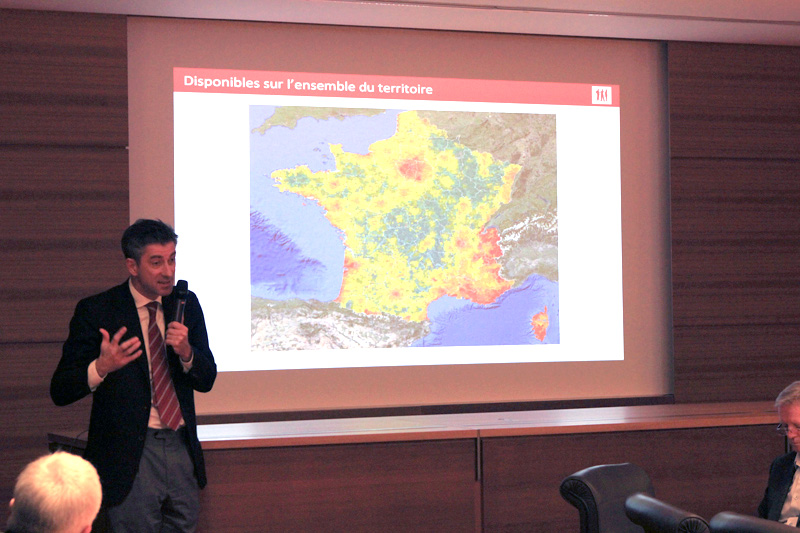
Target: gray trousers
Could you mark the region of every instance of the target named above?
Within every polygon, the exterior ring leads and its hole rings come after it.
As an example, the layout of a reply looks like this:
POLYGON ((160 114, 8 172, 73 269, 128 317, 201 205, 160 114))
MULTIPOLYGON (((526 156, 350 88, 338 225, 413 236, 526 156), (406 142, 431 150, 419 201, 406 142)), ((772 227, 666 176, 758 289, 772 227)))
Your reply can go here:
POLYGON ((145 445, 138 472, 131 491, 120 506, 108 508, 108 515, 113 533, 190 533, 195 531, 199 512, 199 488, 194 473, 194 466, 187 449, 183 433, 186 429, 182 428, 177 431, 148 429, 145 445))

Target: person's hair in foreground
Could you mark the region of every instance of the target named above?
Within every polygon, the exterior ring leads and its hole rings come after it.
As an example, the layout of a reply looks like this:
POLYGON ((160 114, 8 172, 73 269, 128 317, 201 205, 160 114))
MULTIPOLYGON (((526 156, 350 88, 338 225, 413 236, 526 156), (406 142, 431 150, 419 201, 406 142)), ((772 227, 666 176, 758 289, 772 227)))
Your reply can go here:
POLYGON ((121 246, 125 259, 131 258, 135 260, 138 264, 145 247, 151 244, 166 244, 171 242, 177 244, 177 235, 172 227, 160 220, 139 219, 127 228, 123 234, 121 241, 121 246))
POLYGON ((775 406, 779 408, 784 405, 795 404, 800 404, 800 381, 795 381, 786 387, 778 396, 775 402, 775 406))
POLYGON ((79 456, 65 452, 56 452, 39 458, 26 466, 18 477, 11 502, 11 511, 6 530, 15 533, 85 533, 91 531, 92 523, 99 511, 102 497, 101 486, 97 472, 93 465, 79 456))

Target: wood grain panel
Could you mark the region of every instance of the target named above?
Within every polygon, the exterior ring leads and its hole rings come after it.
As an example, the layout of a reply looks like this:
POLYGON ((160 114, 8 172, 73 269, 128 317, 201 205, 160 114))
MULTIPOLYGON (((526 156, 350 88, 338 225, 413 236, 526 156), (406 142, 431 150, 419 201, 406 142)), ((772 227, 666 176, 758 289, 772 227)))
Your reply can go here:
MULTIPOLYGON (((0 355, 0 419, 5 424, 0 445, 0 500, 8 501, 16 477, 27 462, 48 452, 47 432, 60 432, 67 435, 88 427, 90 398, 59 409, 49 399, 49 381, 58 360, 70 316, 78 299, 125 279, 118 239, 128 220, 127 117, 127 24, 126 17, 0 9, 0 229, 0 355)), ((0 523, 6 523, 6 506, 0 513, 0 523)))
POLYGON ((783 451, 783 443, 771 425, 723 428, 712 428, 538 437, 494 438, 483 440, 484 505, 484 532, 554 531, 577 531, 579 523, 577 510, 560 497, 559 490, 560 482, 567 476, 583 468, 597 464, 632 462, 644 468, 652 479, 657 497, 708 518, 724 509, 753 514, 763 494, 771 460, 783 451))
POLYGON ((800 137, 800 47, 739 45, 708 43, 672 43, 668 47, 668 59, 670 134, 671 157, 780 158, 796 158, 800 137))
POLYGON ((125 147, 127 143, 127 23, 125 17, 58 12, 40 12, 3 9, 0 13, 0 133, 0 144, 65 145, 84 145, 125 147))
MULTIPOLYGON (((8 502, 16 477, 26 463, 48 452, 47 432, 55 432, 70 435, 88 428, 91 399, 85 399, 65 407, 56 407, 49 398, 49 383, 61 353, 61 343, 31 343, 27 344, 0 344, 3 370, 0 374, 0 418, 3 422, 3 434, 0 440, 0 453, 4 459, 0 463, 0 501, 8 502)), ((6 505, 0 514, 0 523, 5 524, 6 505)))
POLYGON ((800 168, 800 157, 793 160, 763 158, 747 160, 731 159, 673 159, 671 165, 671 203, 673 238, 676 242, 689 244, 721 241, 735 243, 750 239, 761 241, 770 247, 777 242, 789 242, 795 245, 800 241, 800 190, 797 179, 800 168))
POLYGON ((696 327, 678 327, 674 328, 675 372, 674 394, 676 398, 690 398, 702 402, 726 401, 732 399, 743 401, 773 400, 783 388, 793 381, 800 378, 800 350, 797 345, 800 334, 800 325, 767 325, 745 325, 696 327))
POLYGON ((19 147, 0 146, 0 227, 13 229, 0 235, 0 247, 4 252, 0 257, 0 303, 6 311, 0 319, 0 342, 24 342, 63 341, 66 337, 67 325, 78 299, 121 282, 127 275, 119 242, 122 233, 128 223, 128 192, 127 150, 108 150, 19 147))
MULTIPOLYGON (((698 280, 673 288, 673 312, 675 317, 674 330, 681 327, 702 326, 760 325, 765 327, 795 325, 800 321, 800 289, 789 280, 784 282, 778 279, 761 283, 757 280, 736 282, 722 278, 715 280, 702 280, 702 275, 697 275, 698 280)), ((708 254, 707 261, 711 262, 718 258, 723 261, 729 257, 720 257, 714 254, 708 254)), ((749 351, 749 347, 741 345, 741 349, 749 351)), ((800 344, 795 343, 795 347, 800 351, 800 344)), ((740 355, 732 353, 728 356, 740 355)))
POLYGON ((287 532, 291 531, 406 532, 476 531, 479 523, 478 488, 475 471, 476 459, 475 439, 441 441, 229 450, 208 450, 205 455, 209 473, 209 485, 202 491, 200 532, 287 532))
POLYGON ((800 188, 796 179, 800 172, 800 160, 738 160, 681 159, 672 161, 672 270, 674 323, 676 327, 692 325, 771 324, 800 323, 800 188))
POLYGON ((670 116, 674 382, 674 394, 676 402, 770 400, 795 376, 800 360, 800 239, 800 153, 800 48, 702 43, 668 43, 668 75, 670 116))

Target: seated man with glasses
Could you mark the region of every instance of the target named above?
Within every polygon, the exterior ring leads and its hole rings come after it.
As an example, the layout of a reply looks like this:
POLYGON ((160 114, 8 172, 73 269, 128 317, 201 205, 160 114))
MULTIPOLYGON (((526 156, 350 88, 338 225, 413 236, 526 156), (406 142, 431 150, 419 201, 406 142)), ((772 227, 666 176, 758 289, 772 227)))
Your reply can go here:
POLYGON ((796 470, 800 467, 800 459, 797 453, 800 448, 800 381, 795 381, 783 390, 778 396, 775 403, 781 422, 777 428, 778 432, 787 437, 793 451, 774 460, 770 468, 768 484, 764 497, 758 508, 758 515, 762 518, 781 522, 793 526, 797 526, 800 513, 800 475, 795 475, 796 470))

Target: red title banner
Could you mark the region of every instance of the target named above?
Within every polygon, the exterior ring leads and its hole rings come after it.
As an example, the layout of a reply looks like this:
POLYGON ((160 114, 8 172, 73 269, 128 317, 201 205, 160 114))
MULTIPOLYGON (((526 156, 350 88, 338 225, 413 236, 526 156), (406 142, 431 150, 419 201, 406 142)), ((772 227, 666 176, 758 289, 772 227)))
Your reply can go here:
POLYGON ((619 107, 619 85, 614 85, 440 78, 263 71, 190 68, 173 68, 174 92, 336 97, 501 103, 619 107))

